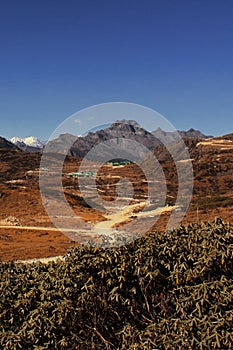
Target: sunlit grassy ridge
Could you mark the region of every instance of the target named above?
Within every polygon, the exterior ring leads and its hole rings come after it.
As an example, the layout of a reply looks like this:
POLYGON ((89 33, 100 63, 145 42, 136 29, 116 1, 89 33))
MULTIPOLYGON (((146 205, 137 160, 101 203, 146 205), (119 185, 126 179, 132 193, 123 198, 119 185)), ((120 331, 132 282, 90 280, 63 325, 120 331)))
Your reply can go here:
POLYGON ((220 219, 211 224, 189 225, 168 233, 155 232, 149 236, 138 239, 126 246, 107 250, 87 246, 76 248, 67 254, 64 261, 52 262, 48 264, 36 263, 32 265, 20 264, 12 262, 0 264, 0 349, 78 349, 82 350, 97 349, 148 349, 233 349, 232 313, 233 301, 233 226, 223 223, 220 219))

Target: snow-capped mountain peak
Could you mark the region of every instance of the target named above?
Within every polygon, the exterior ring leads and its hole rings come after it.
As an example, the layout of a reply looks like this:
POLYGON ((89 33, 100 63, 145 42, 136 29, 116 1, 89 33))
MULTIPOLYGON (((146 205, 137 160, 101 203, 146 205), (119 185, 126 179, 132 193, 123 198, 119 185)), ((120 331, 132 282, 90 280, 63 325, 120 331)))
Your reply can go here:
POLYGON ((22 138, 18 137, 14 137, 10 139, 11 142, 17 145, 24 145, 32 147, 40 148, 40 149, 44 147, 45 143, 46 142, 41 141, 37 138, 33 136, 28 136, 30 137, 22 138))

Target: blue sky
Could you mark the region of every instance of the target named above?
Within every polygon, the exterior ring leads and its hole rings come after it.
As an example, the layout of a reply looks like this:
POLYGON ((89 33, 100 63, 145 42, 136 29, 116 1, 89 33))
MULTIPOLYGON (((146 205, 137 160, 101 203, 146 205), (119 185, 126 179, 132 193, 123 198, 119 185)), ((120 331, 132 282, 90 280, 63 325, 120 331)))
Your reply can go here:
POLYGON ((95 104, 116 101, 137 103, 156 110, 163 115, 178 129, 197 128, 208 134, 218 135, 233 132, 233 0, 146 0, 142 1, 134 0, 94 0, 40 1, 12 0, 1 3, 0 18, 0 108, 1 123, 0 135, 7 137, 34 135, 46 140, 56 127, 66 118, 79 110, 95 104))

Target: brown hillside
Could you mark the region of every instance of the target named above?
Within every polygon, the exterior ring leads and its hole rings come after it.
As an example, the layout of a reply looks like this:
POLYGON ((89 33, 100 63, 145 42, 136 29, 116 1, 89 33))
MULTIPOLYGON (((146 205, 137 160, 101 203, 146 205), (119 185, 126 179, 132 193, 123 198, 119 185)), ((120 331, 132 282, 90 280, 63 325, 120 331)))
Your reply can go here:
MULTIPOLYGON (((183 222, 211 221, 216 217, 221 217, 226 221, 232 222, 233 210, 233 142, 229 136, 202 140, 187 138, 185 141, 191 155, 194 171, 194 185, 193 198, 187 214, 183 222)), ((32 154, 13 149, 2 149, 0 151, 0 161, 1 165, 0 174, 0 219, 4 224, 17 222, 24 226, 52 227, 53 225, 47 215, 41 201, 38 183, 38 171, 40 164, 40 154, 32 154)), ((63 254, 67 248, 74 244, 60 232, 33 230, 22 230, 19 225, 16 229, 0 228, 0 259, 6 260, 53 256, 63 254)), ((147 195, 147 185, 143 173, 136 164, 129 164, 122 167, 103 166, 99 171, 97 185, 102 197, 106 200, 110 201, 116 197, 116 184, 122 176, 134 183, 134 199, 143 201, 147 195)), ((63 184, 67 199, 75 213, 86 221, 99 222, 104 220, 103 213, 89 207, 81 198, 77 182, 65 176, 69 172, 78 170, 80 162, 77 158, 67 157, 64 165, 64 178, 63 184)), ((177 191, 177 177, 174 164, 171 158, 163 148, 157 148, 155 152, 163 168, 167 183, 167 203, 173 206, 177 191)), ((157 225, 160 229, 164 229, 171 212, 165 212, 160 218, 157 225)), ((48 180, 53 184, 53 176, 51 175, 48 180)))

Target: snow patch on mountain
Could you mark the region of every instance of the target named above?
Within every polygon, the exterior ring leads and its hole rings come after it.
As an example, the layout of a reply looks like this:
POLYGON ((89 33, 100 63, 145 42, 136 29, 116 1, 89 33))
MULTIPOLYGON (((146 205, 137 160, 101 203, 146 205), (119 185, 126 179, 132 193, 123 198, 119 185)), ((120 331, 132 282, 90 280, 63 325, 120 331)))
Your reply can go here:
POLYGON ((42 149, 44 146, 46 142, 41 141, 37 138, 33 136, 28 136, 30 137, 22 138, 18 137, 14 137, 10 139, 11 142, 17 145, 24 145, 32 147, 34 147, 42 149))

